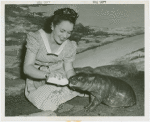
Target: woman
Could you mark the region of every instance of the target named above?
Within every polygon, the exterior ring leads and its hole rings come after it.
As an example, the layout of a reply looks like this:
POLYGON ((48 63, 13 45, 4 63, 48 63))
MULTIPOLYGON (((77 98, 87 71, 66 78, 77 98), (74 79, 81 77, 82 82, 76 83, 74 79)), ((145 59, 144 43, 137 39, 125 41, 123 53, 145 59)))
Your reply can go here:
POLYGON ((71 90, 66 86, 61 86, 50 84, 46 82, 49 77, 57 77, 59 83, 59 79, 65 78, 69 78, 75 74, 72 63, 74 61, 77 47, 75 42, 67 40, 70 36, 74 26, 77 18, 78 18, 78 14, 73 10, 69 8, 63 8, 55 11, 53 15, 46 21, 44 28, 39 30, 36 32, 29 32, 27 36, 27 46, 26 44, 27 49, 25 58, 24 67, 24 73, 28 76, 26 80, 26 83, 25 94, 28 100, 34 104, 37 108, 45 111, 46 110, 51 110, 53 111, 57 109, 59 105, 79 95, 83 95, 79 93, 71 90))

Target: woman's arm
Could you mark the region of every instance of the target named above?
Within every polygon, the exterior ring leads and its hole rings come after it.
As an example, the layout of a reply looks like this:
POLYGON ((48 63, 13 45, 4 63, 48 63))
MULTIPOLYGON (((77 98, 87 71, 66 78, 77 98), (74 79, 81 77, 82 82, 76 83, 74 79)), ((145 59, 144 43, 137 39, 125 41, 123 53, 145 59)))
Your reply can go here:
POLYGON ((67 76, 68 79, 72 76, 76 74, 73 67, 73 63, 71 62, 67 62, 69 63, 64 63, 64 66, 67 76))
POLYGON ((27 50, 25 58, 24 65, 23 69, 25 74, 32 78, 39 79, 46 79, 45 76, 48 72, 41 71, 34 67, 35 60, 36 54, 32 52, 27 50))

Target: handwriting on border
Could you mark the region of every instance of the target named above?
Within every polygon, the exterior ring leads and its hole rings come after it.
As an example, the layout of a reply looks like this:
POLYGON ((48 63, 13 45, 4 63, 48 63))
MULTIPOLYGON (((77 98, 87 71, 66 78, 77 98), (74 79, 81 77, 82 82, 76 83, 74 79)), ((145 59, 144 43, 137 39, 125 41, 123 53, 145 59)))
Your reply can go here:
POLYGON ((48 1, 37 1, 37 4, 50 4, 52 2, 48 1))
POLYGON ((106 4, 106 1, 93 1, 93 4, 106 4))

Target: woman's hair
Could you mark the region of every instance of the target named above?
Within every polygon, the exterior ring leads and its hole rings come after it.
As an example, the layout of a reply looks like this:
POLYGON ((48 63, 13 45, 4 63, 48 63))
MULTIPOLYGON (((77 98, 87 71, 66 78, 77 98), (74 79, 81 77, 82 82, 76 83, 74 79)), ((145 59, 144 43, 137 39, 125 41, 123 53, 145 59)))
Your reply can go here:
POLYGON ((72 9, 68 8, 62 8, 57 10, 53 13, 55 14, 47 18, 44 24, 43 30, 47 33, 51 33, 52 32, 51 28, 52 22, 54 26, 55 26, 63 21, 65 21, 65 20, 70 22, 74 24, 74 26, 77 18, 78 18, 78 14, 72 9))

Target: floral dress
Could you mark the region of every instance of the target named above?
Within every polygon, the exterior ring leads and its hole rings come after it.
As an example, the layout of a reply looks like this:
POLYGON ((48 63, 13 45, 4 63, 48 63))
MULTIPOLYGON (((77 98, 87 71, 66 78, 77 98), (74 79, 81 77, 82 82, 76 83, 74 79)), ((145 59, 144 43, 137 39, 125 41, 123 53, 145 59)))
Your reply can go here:
MULTIPOLYGON (((42 71, 58 72, 65 76, 66 76, 66 74, 63 67, 63 63, 66 62, 73 62, 75 58, 76 53, 76 49, 77 47, 75 42, 67 40, 61 45, 57 52, 58 56, 54 55, 47 55, 48 51, 48 50, 45 45, 42 36, 45 32, 41 29, 35 32, 29 32, 27 35, 27 40, 26 38, 27 43, 26 47, 27 49, 26 56, 28 56, 28 53, 32 52, 36 54, 36 56, 35 67, 38 68, 41 66, 45 66, 46 68, 41 70, 44 70, 42 71)), ((47 84, 45 80, 38 81, 34 79, 30 78, 27 77, 26 82, 25 95, 30 102, 39 109, 44 110, 51 110, 53 111, 57 109, 59 105, 77 96, 78 95, 79 95, 83 96, 78 92, 70 90, 67 86, 58 86, 50 84, 47 84)), ((50 47, 49 45, 49 49, 50 51, 50 47)))

